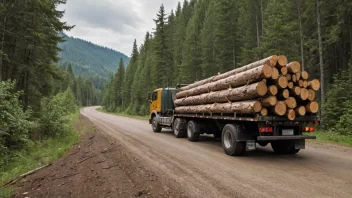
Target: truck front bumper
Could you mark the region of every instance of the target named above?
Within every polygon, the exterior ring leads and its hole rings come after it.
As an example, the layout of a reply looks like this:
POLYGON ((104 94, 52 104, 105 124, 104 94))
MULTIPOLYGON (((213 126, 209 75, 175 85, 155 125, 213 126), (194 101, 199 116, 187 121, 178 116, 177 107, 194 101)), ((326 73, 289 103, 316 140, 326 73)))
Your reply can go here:
POLYGON ((294 135, 296 136, 258 136, 257 139, 259 141, 263 141, 280 140, 297 140, 312 139, 316 139, 316 136, 299 135, 294 135))

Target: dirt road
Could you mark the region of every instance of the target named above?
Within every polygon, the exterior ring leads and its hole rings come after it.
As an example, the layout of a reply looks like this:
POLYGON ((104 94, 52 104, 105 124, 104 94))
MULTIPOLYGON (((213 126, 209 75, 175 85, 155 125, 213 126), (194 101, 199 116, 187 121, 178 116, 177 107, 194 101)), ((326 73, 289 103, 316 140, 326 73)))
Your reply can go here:
POLYGON ((192 143, 184 139, 176 139, 171 132, 153 133, 147 121, 133 119, 97 112, 94 107, 82 109, 82 114, 86 116, 102 131, 117 139, 139 159, 173 183, 182 186, 179 193, 194 197, 315 197, 352 197, 352 149, 328 144, 316 143, 307 144, 306 149, 294 156, 280 156, 273 153, 270 147, 257 149, 259 151, 252 152, 243 157, 231 157, 224 154, 221 147, 221 143, 209 137, 203 137, 199 143, 192 143))

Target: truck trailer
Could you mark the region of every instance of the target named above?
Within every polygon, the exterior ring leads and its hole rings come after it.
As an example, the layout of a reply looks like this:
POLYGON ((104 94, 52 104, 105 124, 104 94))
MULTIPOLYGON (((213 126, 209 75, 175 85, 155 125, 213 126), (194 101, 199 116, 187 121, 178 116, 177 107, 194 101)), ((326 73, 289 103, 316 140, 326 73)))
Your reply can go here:
POLYGON ((222 148, 227 155, 234 156, 242 156, 244 152, 256 150, 257 144, 264 147, 270 143, 275 153, 282 154, 297 154, 301 149, 305 149, 305 139, 316 139, 316 137, 308 134, 314 132, 316 126, 319 122, 319 117, 316 115, 308 115, 297 117, 293 120, 289 120, 288 117, 271 115, 263 116, 258 114, 220 113, 211 113, 207 112, 197 113, 179 113, 175 112, 175 107, 174 102, 176 99, 176 94, 183 85, 179 85, 175 88, 159 88, 148 94, 148 98, 150 102, 150 117, 149 121, 155 133, 159 133, 163 128, 172 130, 175 138, 186 138, 192 142, 198 142, 201 134, 211 134, 216 138, 221 138, 222 148))

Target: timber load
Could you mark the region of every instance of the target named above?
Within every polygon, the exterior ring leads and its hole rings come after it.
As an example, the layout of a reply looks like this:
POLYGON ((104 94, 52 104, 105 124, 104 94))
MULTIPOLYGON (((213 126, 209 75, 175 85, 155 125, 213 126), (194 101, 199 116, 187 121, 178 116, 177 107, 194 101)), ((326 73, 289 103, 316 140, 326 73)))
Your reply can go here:
POLYGON ((265 116, 286 116, 289 120, 293 120, 299 116, 304 116, 308 114, 315 114, 319 111, 319 106, 315 99, 316 93, 320 88, 320 81, 315 79, 309 80, 309 73, 301 70, 301 64, 296 61, 288 62, 286 56, 281 56, 273 55, 271 56, 225 73, 208 78, 180 88, 176 96, 176 100, 174 101, 176 113, 227 113, 250 114, 265 116))

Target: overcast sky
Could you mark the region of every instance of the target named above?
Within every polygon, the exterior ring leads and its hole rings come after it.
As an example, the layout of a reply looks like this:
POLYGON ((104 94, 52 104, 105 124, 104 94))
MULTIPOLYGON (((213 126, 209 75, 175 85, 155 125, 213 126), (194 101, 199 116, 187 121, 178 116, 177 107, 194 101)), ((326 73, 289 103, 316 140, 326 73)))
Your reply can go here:
POLYGON ((58 7, 62 10, 66 11, 63 21, 67 21, 69 25, 76 25, 76 27, 70 31, 65 33, 68 35, 90 41, 94 43, 114 49, 130 56, 134 39, 136 38, 138 46, 143 42, 146 31, 151 31, 155 26, 153 19, 156 19, 156 14, 162 3, 164 4, 166 12, 170 13, 171 9, 175 9, 179 0, 68 0, 66 5, 58 7))

